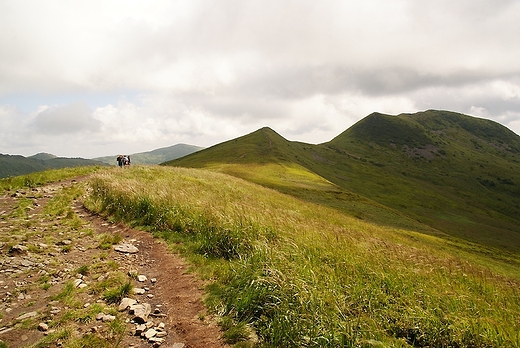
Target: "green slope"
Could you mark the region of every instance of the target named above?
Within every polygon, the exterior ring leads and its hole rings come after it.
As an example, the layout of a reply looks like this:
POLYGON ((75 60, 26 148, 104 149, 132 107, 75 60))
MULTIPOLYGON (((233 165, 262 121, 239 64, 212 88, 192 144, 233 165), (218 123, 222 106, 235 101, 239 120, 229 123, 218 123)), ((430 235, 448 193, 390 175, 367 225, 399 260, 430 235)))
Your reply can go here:
POLYGON ((516 253, 520 252, 520 137, 506 128, 494 122, 451 112, 430 110, 425 112, 392 116, 375 113, 368 116, 329 142, 318 145, 290 142, 267 128, 168 163, 168 165, 206 168, 234 175, 316 203, 325 204, 363 219, 387 225, 410 228, 424 232, 445 234, 516 253))
POLYGON ((449 240, 405 230, 377 226, 346 215, 322 205, 312 204, 238 178, 208 170, 152 166, 137 166, 130 170, 106 169, 91 177, 89 195, 85 203, 88 208, 117 221, 137 226, 167 240, 170 247, 184 255, 193 265, 192 269, 207 281, 206 304, 212 314, 218 314, 226 342, 243 347, 520 347, 519 329, 520 325, 519 266, 497 262, 489 255, 474 255, 462 252, 449 240))

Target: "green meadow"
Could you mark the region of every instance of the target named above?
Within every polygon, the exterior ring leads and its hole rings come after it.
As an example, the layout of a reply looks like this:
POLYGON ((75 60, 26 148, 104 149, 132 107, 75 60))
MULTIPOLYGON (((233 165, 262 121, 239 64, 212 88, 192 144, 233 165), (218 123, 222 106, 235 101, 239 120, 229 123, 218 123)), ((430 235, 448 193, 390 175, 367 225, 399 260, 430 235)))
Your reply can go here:
POLYGON ((113 169, 97 171, 89 181, 88 207, 109 217, 149 231, 169 242, 172 249, 183 254, 193 264, 193 271, 208 281, 206 304, 220 320, 227 342, 245 347, 520 347, 520 274, 517 254, 505 251, 499 253, 489 246, 454 237, 412 219, 400 212, 353 192, 338 189, 336 184, 294 163, 262 163, 209 165, 207 170, 172 167, 133 167, 128 170, 113 169), (393 223, 378 223, 381 214, 393 223), (248 181, 237 177, 248 176, 248 181))

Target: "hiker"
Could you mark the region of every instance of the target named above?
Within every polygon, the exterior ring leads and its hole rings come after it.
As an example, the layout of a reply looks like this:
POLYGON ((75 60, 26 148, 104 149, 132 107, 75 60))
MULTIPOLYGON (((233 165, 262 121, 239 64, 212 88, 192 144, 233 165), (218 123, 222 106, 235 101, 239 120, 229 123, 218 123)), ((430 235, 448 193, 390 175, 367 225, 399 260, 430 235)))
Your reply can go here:
POLYGON ((117 160, 117 162, 120 168, 122 168, 123 164, 123 157, 122 155, 118 155, 117 160))
POLYGON ((125 166, 129 166, 130 164, 130 156, 128 155, 124 157, 124 164, 125 166))

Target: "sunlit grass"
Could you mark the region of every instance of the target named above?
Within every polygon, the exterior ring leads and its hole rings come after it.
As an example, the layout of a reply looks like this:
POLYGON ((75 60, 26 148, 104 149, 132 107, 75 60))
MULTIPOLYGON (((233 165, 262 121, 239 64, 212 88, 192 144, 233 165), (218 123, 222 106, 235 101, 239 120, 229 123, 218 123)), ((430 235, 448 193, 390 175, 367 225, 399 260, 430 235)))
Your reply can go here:
POLYGON ((379 227, 342 214, 335 210, 308 203, 226 175, 200 170, 177 168, 135 167, 126 171, 108 170, 96 174, 91 181, 92 195, 88 205, 92 209, 145 228, 167 239, 183 242, 179 249, 197 264, 199 271, 215 281, 209 288, 208 304, 214 312, 226 318, 226 326, 234 330, 229 335, 234 340, 243 335, 245 327, 252 327, 266 346, 303 347, 327 347, 377 345, 402 346, 504 346, 519 347, 520 309, 519 283, 504 268, 501 275, 466 258, 457 257, 455 248, 441 239, 431 236, 423 238, 413 232, 379 227))

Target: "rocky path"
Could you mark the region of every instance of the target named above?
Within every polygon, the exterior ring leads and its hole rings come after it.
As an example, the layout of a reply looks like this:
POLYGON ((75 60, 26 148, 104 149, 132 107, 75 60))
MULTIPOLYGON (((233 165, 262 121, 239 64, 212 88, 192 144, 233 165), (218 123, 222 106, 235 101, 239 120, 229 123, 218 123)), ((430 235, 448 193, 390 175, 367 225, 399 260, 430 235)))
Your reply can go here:
POLYGON ((8 193, 0 197, 0 347, 159 347, 225 347, 218 327, 207 313, 201 301, 203 284, 187 271, 187 266, 181 258, 169 251, 166 244, 147 233, 109 222, 86 210, 79 198, 57 213, 47 211, 46 207, 56 201, 57 196, 79 184, 74 180, 40 188, 8 193))

